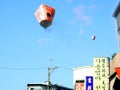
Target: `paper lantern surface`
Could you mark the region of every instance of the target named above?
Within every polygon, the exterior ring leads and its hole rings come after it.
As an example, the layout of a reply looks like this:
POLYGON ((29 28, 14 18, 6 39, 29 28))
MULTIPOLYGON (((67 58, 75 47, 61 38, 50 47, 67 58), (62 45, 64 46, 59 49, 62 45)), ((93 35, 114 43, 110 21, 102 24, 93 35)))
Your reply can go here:
POLYGON ((50 26, 52 23, 54 17, 55 11, 55 9, 45 4, 41 4, 37 10, 36 9, 35 16, 37 20, 40 24, 41 26, 45 28, 50 26))

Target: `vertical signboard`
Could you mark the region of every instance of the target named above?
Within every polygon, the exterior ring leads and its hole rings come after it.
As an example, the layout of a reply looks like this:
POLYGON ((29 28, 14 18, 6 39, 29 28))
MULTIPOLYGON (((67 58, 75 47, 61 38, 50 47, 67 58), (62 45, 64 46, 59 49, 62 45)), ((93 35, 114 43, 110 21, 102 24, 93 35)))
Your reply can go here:
POLYGON ((75 90, 84 90, 84 80, 77 80, 75 86, 75 90))
POLYGON ((99 57, 101 58, 98 57, 96 58, 94 58, 94 90, 109 90, 109 59, 107 58, 103 58, 99 57))
POLYGON ((93 90, 93 76, 86 76, 86 90, 93 90))

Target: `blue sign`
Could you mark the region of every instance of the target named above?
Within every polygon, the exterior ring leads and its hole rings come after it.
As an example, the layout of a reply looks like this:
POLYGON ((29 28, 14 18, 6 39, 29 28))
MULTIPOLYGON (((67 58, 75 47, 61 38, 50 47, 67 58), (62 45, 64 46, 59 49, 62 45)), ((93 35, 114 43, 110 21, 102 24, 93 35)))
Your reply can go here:
POLYGON ((93 90, 93 76, 86 76, 86 90, 93 90))

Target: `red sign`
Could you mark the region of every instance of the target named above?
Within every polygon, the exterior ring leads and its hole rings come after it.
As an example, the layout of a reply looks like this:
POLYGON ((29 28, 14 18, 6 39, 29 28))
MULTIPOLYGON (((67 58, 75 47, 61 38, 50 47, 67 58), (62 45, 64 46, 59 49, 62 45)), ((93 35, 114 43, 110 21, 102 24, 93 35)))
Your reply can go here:
POLYGON ((76 85, 76 90, 84 90, 84 83, 82 82, 77 82, 76 85))
POLYGON ((120 78, 120 67, 115 67, 115 70, 119 78, 120 78))

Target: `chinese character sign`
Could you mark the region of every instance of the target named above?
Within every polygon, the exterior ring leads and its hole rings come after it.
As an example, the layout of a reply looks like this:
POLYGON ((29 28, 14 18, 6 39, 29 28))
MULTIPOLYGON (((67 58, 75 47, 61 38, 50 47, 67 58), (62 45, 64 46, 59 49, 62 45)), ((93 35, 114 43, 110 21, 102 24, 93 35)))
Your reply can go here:
POLYGON ((93 76, 86 76, 86 90, 93 90, 93 76))
POLYGON ((109 80, 108 76, 109 74, 109 67, 108 66, 109 62, 108 58, 94 58, 94 90, 108 90, 109 88, 108 84, 109 86, 109 80))

